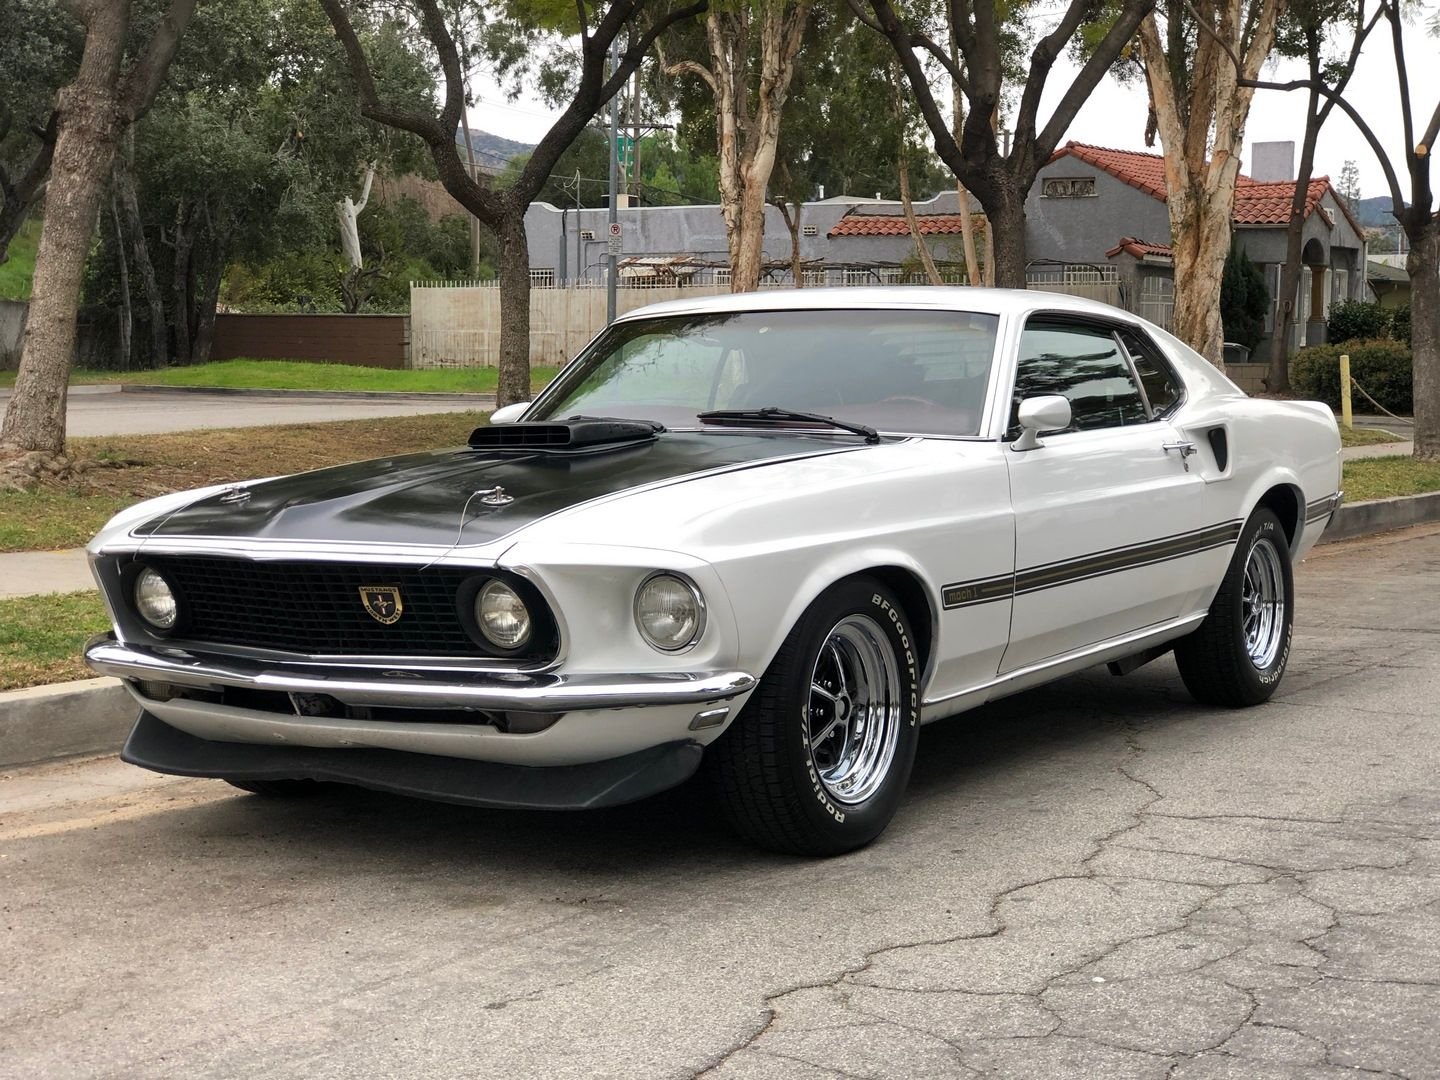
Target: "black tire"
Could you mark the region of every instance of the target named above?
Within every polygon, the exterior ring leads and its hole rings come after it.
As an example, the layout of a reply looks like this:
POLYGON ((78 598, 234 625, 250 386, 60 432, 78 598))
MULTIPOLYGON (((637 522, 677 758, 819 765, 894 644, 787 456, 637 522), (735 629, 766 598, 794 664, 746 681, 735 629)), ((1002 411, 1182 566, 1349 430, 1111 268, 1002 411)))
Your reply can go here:
POLYGON ((1242 530, 1227 573, 1202 625, 1176 645, 1175 655, 1184 684, 1195 699, 1202 704, 1237 708, 1257 705, 1269 699, 1277 689, 1288 663, 1293 629, 1294 591, 1289 546, 1282 523, 1274 512, 1263 508, 1256 510, 1242 530), (1253 616, 1254 582, 1247 591, 1247 569, 1256 569, 1277 581, 1283 589, 1283 600, 1278 604, 1281 623, 1258 637, 1261 643, 1268 642, 1270 649, 1260 648, 1247 628, 1247 616, 1253 616), (1258 650, 1262 654, 1258 659, 1251 651, 1258 650))
POLYGON ((318 793, 322 787, 317 781, 300 779, 258 780, 225 779, 227 783, 244 791, 270 798, 281 798, 288 799, 308 797, 318 793))
POLYGON ((834 855, 860 848, 880 835, 895 814, 908 782, 918 741, 920 660, 908 616, 895 595, 875 578, 859 577, 840 582, 816 600, 793 627, 739 717, 707 751, 704 762, 723 813, 739 833, 762 848, 803 855, 834 855), (851 708, 849 688, 870 697, 854 668, 842 669, 842 656, 857 659, 868 653, 880 668, 876 682, 892 683, 888 691, 875 694, 884 703, 878 723, 849 723, 843 718, 861 715, 863 708, 851 708), (839 671, 843 688, 828 707, 820 697, 812 710, 812 681, 836 687, 823 673, 839 671), (857 749, 852 760, 843 751, 851 747, 891 747, 871 757, 857 749), (844 773, 842 761, 875 761, 844 773), (856 784, 843 795, 836 791, 848 783, 856 784), (823 735, 811 750, 811 736, 823 735))

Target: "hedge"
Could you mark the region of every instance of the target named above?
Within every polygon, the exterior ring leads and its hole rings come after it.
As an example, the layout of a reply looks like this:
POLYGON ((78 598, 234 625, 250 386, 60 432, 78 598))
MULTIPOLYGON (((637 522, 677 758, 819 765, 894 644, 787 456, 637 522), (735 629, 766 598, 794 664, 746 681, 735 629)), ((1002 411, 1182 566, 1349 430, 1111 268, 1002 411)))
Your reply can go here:
MULTIPOLYGON (((1297 391, 1338 408, 1340 404, 1339 359, 1342 353, 1350 356, 1351 376, 1384 408, 1401 415, 1409 415, 1413 408, 1413 366, 1411 350, 1404 343, 1386 339, 1372 339, 1309 347, 1294 355, 1291 362, 1291 382, 1297 391)), ((1357 412, 1366 412, 1372 407, 1357 393, 1353 400, 1357 412)))

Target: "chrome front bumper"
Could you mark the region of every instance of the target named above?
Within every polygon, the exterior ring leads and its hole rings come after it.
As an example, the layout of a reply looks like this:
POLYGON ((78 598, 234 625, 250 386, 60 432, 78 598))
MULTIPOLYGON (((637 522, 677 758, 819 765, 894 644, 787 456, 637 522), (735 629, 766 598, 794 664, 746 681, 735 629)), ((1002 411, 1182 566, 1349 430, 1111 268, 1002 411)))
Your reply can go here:
POLYGON ((664 672, 617 675, 581 675, 399 671, 392 675, 368 671, 308 668, 301 665, 263 665, 253 661, 122 643, 107 635, 91 642, 84 652, 87 664, 101 675, 203 688, 232 687, 288 693, 327 695, 346 705, 398 708, 557 713, 591 710, 702 704, 730 699, 754 688, 756 677, 741 671, 664 672))

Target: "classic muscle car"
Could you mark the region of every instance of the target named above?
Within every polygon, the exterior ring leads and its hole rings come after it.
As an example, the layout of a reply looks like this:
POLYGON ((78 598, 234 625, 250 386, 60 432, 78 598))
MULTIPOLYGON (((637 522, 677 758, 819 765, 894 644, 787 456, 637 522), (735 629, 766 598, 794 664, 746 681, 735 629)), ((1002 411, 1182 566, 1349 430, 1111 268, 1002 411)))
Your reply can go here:
POLYGON ((895 288, 783 291, 672 302, 631 312, 603 331, 534 402, 499 409, 465 446, 160 497, 118 514, 89 547, 115 629, 86 649, 92 668, 123 679, 141 711, 124 759, 164 773, 221 778, 255 793, 296 795, 328 781, 490 807, 586 808, 635 800, 684 781, 703 766, 728 817, 744 836, 774 849, 825 855, 872 841, 896 813, 916 754, 919 726, 1100 663, 1119 675, 1172 650, 1186 688, 1205 704, 1250 707, 1274 693, 1292 648, 1292 563, 1316 541, 1339 502, 1339 441, 1334 417, 1322 404, 1252 400, 1179 340, 1126 312, 1065 295, 973 289, 895 288))

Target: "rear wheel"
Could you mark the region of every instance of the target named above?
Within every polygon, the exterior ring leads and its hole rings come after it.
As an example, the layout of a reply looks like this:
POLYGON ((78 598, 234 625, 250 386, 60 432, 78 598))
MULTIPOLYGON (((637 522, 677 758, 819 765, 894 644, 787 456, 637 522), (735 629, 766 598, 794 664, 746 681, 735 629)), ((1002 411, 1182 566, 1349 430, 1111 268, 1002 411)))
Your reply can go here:
POLYGON ((249 780, 227 779, 226 782, 239 789, 262 796, 274 798, 296 798, 312 796, 320 791, 320 785, 317 781, 300 779, 296 780, 249 780))
POLYGON ((1202 625, 1176 645, 1176 660, 1187 689, 1200 703, 1233 707, 1251 706, 1268 700, 1276 690, 1288 664, 1293 624, 1293 581, 1288 542, 1278 516, 1268 509, 1256 510, 1243 530, 1227 574, 1202 625))
POLYGON ((837 854, 863 846, 881 833, 895 813, 913 766, 919 723, 919 662, 906 614, 895 595, 873 578, 854 578, 838 584, 814 602, 787 637, 742 713, 706 754, 707 767, 726 816, 737 830, 760 847, 811 856, 837 854))

